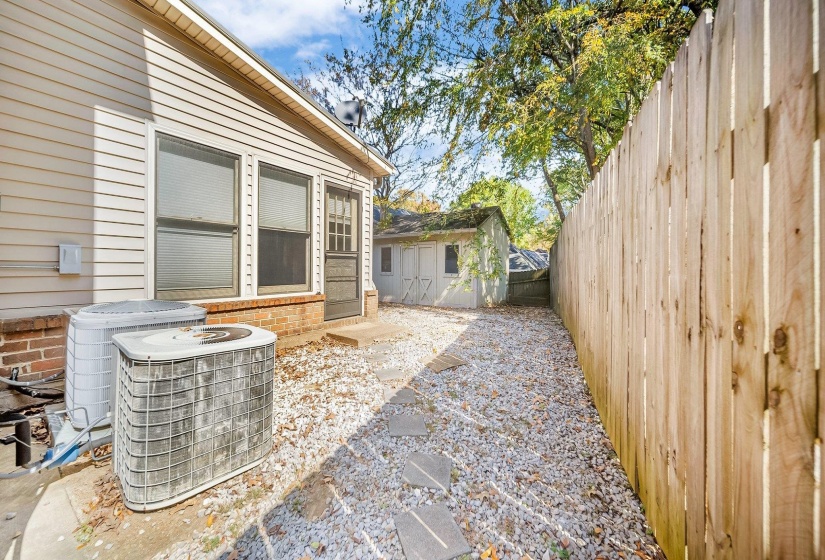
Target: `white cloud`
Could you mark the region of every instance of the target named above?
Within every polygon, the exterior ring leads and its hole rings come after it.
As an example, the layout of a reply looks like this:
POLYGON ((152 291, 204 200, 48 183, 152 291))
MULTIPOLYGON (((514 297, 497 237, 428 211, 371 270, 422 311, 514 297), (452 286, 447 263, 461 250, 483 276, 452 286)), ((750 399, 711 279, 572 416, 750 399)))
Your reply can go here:
POLYGON ((330 42, 323 38, 322 40, 309 42, 303 42, 295 53, 294 58, 300 61, 309 60, 314 60, 321 57, 330 50, 330 42))
POLYGON ((257 49, 275 48, 300 45, 303 40, 312 39, 317 42, 317 37, 327 35, 348 35, 348 30, 358 24, 356 8, 346 9, 344 0, 201 0, 197 3, 211 16, 252 48, 257 49))

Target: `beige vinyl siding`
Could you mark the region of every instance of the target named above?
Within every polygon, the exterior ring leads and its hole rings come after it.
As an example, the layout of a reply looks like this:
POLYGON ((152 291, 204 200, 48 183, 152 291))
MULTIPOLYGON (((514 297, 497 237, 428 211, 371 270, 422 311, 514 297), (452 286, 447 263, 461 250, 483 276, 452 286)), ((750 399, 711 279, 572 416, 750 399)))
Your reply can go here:
POLYGON ((241 297, 253 296, 253 155, 289 168, 289 162, 314 168, 312 291, 322 290, 322 202, 320 177, 361 189, 365 200, 362 236, 364 240, 363 281, 369 287, 371 188, 369 169, 222 61, 202 49, 165 20, 133 0, 0 0, 0 255, 0 264, 52 264, 57 258, 57 244, 71 242, 83 245, 83 274, 71 278, 46 270, 0 269, 0 316, 20 316, 90 303, 153 295, 146 281, 147 188, 148 123, 174 135, 176 131, 205 143, 226 146, 246 155, 241 187, 241 297))

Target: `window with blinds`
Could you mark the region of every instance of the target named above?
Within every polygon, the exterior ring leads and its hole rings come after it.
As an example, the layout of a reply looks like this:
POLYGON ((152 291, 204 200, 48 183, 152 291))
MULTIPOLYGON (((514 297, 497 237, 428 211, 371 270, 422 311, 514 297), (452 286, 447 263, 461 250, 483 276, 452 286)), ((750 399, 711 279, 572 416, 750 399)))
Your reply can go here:
POLYGON ((292 292, 309 290, 310 252, 310 226, 311 178, 261 163, 259 167, 258 204, 258 292, 262 294, 292 292))
POLYGON ((238 193, 240 156, 194 142, 163 134, 157 134, 156 193, 155 280, 156 296, 160 299, 194 299, 238 295, 238 193))

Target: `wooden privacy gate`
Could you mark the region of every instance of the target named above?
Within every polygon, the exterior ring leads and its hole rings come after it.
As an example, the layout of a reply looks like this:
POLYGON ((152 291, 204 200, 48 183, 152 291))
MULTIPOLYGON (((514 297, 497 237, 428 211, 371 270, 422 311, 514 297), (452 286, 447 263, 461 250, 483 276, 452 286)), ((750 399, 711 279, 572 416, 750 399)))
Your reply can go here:
POLYGON ((545 307, 549 305, 549 298, 550 290, 548 269, 543 269, 539 270, 519 271, 509 273, 508 280, 508 293, 507 302, 513 305, 545 307))
POLYGON ((824 354, 822 281, 825 258, 822 223, 825 122, 825 41, 822 33, 825 11, 819 0, 720 0, 715 22, 707 12, 700 18, 675 60, 646 101, 584 196, 567 218, 550 253, 551 301, 569 330, 603 422, 660 543, 669 558, 825 558, 821 442, 825 429, 825 380, 820 379, 824 354))

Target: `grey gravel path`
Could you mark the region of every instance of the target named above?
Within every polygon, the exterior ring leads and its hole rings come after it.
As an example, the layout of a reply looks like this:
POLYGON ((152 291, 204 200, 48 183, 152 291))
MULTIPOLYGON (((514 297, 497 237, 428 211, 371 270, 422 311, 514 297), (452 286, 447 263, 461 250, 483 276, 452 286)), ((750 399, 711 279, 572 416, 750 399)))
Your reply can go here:
POLYGON ((393 342, 387 365, 400 370, 419 395, 415 404, 385 404, 384 387, 399 388, 409 384, 403 380, 380 381, 365 359, 370 350, 322 343, 287 350, 276 359, 274 450, 261 466, 203 493, 195 502, 192 538, 158 553, 157 558, 225 558, 236 550, 239 558, 400 559, 405 557, 395 522, 403 513, 436 504, 444 506, 476 558, 494 543, 499 559, 591 558, 650 557, 660 554, 635 496, 605 434, 581 372, 570 336, 550 310, 521 308, 462 310, 381 306, 380 321, 407 326, 409 334, 393 342), (452 460, 450 491, 414 487, 401 481, 404 465, 410 453, 440 454, 452 460), (423 415, 432 432, 425 438, 391 438, 386 430, 389 418, 399 413, 423 415), (428 354, 452 352, 469 363, 436 375, 419 362, 428 354), (210 514, 215 523, 205 527, 210 514))

